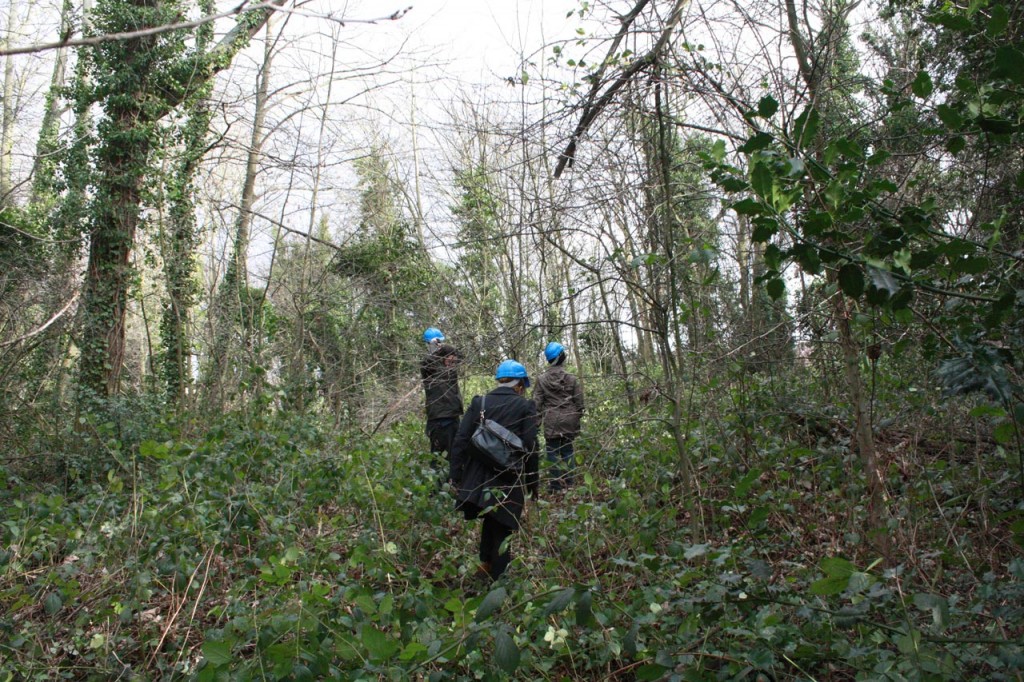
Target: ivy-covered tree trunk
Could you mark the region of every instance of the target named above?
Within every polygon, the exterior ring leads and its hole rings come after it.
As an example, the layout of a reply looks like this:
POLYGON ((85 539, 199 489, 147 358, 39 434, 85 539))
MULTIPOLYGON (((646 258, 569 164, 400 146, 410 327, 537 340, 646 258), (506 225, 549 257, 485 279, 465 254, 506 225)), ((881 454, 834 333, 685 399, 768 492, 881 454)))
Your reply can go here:
MULTIPOLYGON (((50 84, 46 97, 33 165, 31 203, 37 206, 41 212, 49 212, 55 198, 54 185, 57 167, 58 138, 60 125, 61 105, 61 92, 65 85, 65 76, 67 64, 67 49, 61 48, 56 51, 50 84)), ((68 35, 71 30, 73 6, 71 0, 64 0, 61 12, 60 36, 68 35)))
MULTIPOLYGON (((169 228, 168 233, 161 241, 167 296, 161 316, 162 373, 169 401, 182 408, 191 379, 191 320, 198 289, 195 277, 195 250, 197 246, 195 207, 195 177, 205 151, 212 113, 208 99, 213 84, 208 82, 190 101, 188 119, 181 133, 183 146, 182 155, 169 182, 169 193, 171 198, 169 228)), ((199 28, 197 49, 206 50, 212 40, 212 23, 199 28)), ((213 0, 203 0, 201 7, 203 13, 208 15, 214 12, 213 0)))
POLYGON ((130 259, 141 214, 141 195, 148 168, 148 157, 152 145, 153 117, 146 109, 145 64, 156 38, 149 36, 124 41, 123 46, 124 69, 143 66, 142 72, 134 74, 142 81, 137 91, 108 96, 105 117, 98 130, 101 143, 96 155, 97 170, 95 196, 91 205, 92 218, 89 255, 83 299, 80 379, 82 386, 97 396, 109 396, 118 392, 123 363, 125 339, 125 317, 129 296, 129 287, 135 275, 130 259))
MULTIPOLYGON (((89 85, 87 97, 102 105, 104 116, 97 131, 99 143, 95 156, 96 173, 89 228, 90 248, 81 313, 82 317, 80 383, 85 395, 110 396, 119 390, 124 352, 125 324, 129 288, 136 275, 130 261, 142 210, 144 184, 151 171, 149 158, 157 122, 210 81, 214 74, 227 66, 240 48, 259 30, 282 0, 274 0, 271 6, 246 13, 211 52, 189 52, 182 31, 140 36, 87 48, 81 57, 90 61, 96 85, 89 85)), ((173 23, 185 9, 182 2, 143 0, 103 0, 96 7, 96 30, 107 33, 131 31, 173 23)))

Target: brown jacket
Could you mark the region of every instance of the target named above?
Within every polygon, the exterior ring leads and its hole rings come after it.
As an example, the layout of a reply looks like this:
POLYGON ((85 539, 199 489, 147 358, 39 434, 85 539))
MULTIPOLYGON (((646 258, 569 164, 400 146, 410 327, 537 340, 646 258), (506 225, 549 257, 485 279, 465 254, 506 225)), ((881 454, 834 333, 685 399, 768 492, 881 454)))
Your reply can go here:
POLYGON ((579 435, 581 418, 584 411, 584 399, 581 384, 575 376, 567 372, 560 366, 551 366, 536 379, 533 396, 540 417, 543 422, 544 435, 549 438, 571 438, 579 435))

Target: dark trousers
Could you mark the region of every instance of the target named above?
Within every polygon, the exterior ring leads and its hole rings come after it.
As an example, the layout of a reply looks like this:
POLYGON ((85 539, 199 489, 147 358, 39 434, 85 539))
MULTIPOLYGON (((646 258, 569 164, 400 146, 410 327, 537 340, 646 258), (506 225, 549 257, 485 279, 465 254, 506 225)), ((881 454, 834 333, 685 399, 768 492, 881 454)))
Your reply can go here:
POLYGON ((549 471, 550 482, 549 486, 551 490, 557 491, 572 485, 573 473, 575 463, 574 458, 573 437, 548 437, 546 441, 546 447, 547 459, 551 465, 549 471))
POLYGON ((479 556, 481 561, 486 567, 491 580, 496 580, 507 569, 512 557, 510 549, 510 543, 505 545, 504 552, 500 551, 506 540, 513 534, 513 529, 506 526, 492 519, 490 515, 484 515, 481 534, 479 556))
POLYGON ((435 453, 445 453, 445 462, 438 461, 434 462, 442 482, 451 478, 450 470, 451 462, 451 448, 459 426, 459 418, 452 417, 448 418, 433 419, 426 421, 426 431, 430 444, 430 452, 435 453))

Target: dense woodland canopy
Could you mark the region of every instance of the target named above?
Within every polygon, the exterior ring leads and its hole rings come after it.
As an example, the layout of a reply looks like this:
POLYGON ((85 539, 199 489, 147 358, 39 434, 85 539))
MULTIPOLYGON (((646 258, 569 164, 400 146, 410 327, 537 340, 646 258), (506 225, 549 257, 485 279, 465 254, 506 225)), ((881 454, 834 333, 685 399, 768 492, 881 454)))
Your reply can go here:
POLYGON ((457 83, 438 56, 408 52, 392 30, 418 9, 278 0, 256 4, 179 0, 6 0, 0 25, 0 679, 189 679, 901 680, 1024 679, 1024 6, 1010 0, 601 0, 565 3, 576 33, 522 48, 519 69, 479 88, 457 83), (575 488, 531 501, 509 574, 492 586, 475 578, 474 527, 459 518, 432 476, 418 370, 425 327, 437 325, 464 354, 463 398, 489 390, 496 363, 512 356, 538 374, 546 341, 561 340, 588 394, 575 488))

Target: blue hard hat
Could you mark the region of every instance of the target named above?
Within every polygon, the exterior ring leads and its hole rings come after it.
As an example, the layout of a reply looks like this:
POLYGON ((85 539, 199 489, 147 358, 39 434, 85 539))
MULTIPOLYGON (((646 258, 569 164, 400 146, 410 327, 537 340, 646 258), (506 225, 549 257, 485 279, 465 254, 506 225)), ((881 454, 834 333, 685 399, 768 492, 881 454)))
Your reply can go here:
POLYGON ((495 375, 495 379, 512 378, 522 380, 525 387, 529 388, 530 384, 527 371, 524 365, 512 359, 507 359, 500 363, 497 368, 495 375))
POLYGON ((544 350, 544 356, 549 363, 554 362, 564 351, 564 347, 559 342, 553 341, 547 344, 544 350))
POLYGON ((423 334, 423 341, 429 343, 435 339, 443 341, 445 337, 442 332, 438 329, 434 327, 430 327, 425 330, 423 334))

